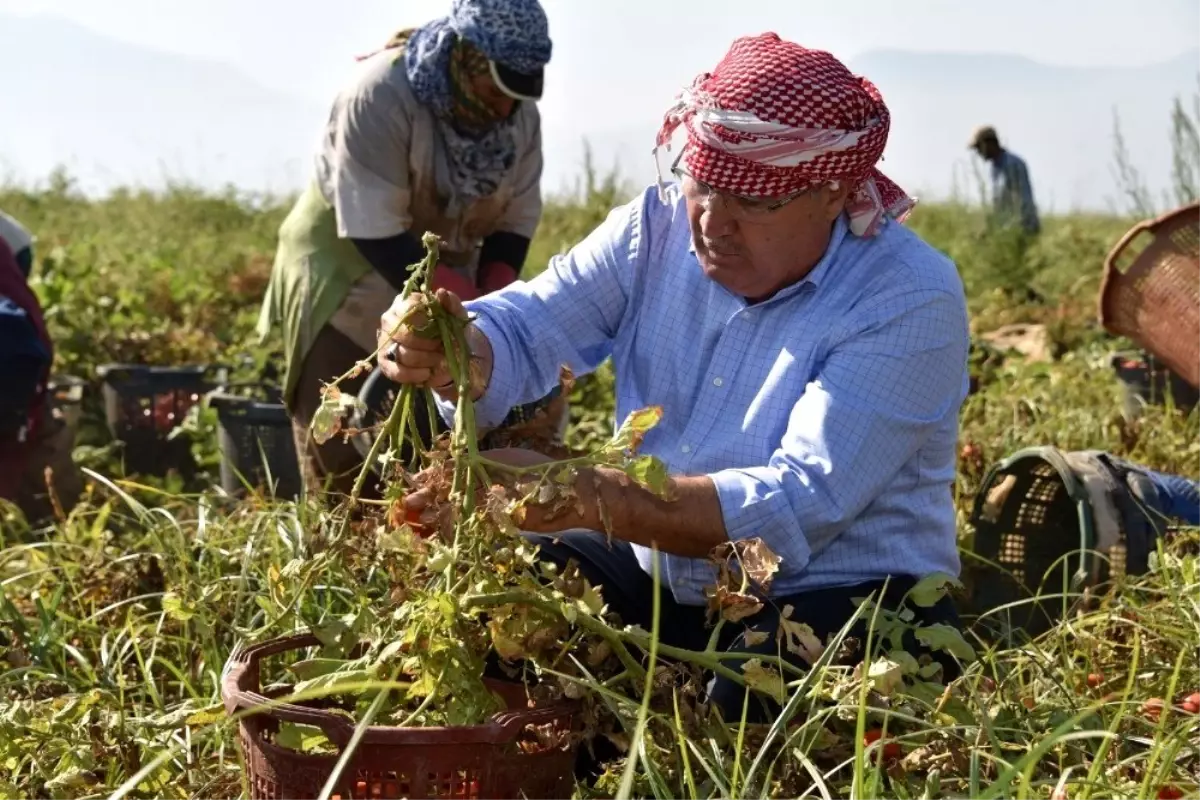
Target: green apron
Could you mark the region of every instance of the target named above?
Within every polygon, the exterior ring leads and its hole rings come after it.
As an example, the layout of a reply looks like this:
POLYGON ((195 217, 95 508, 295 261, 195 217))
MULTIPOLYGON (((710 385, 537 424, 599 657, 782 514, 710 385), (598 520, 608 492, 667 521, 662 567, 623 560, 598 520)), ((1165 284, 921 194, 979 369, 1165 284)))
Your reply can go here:
POLYGON ((284 399, 289 406, 303 363, 317 335, 330 320, 346 298, 352 286, 373 269, 350 240, 338 237, 335 210, 323 197, 314 181, 301 195, 280 228, 278 249, 258 322, 257 332, 264 340, 275 325, 282 324, 285 362, 284 399))

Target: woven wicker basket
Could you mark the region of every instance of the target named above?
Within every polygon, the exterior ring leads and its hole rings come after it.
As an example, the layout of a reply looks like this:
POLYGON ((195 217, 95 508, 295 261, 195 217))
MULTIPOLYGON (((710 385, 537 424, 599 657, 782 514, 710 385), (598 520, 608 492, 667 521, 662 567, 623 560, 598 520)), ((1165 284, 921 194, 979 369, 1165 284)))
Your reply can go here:
POLYGON ((1130 338, 1194 387, 1200 387, 1200 202, 1172 211, 1156 219, 1143 222, 1131 229, 1112 250, 1106 260, 1099 304, 1100 322, 1109 333, 1130 338))

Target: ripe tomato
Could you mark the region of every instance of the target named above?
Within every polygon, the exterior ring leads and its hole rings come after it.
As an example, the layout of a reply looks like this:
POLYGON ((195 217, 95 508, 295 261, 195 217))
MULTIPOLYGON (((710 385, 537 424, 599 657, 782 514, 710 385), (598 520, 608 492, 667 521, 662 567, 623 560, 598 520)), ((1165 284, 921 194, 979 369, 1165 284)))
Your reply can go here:
POLYGON ((1178 800, 1184 796, 1183 792, 1179 787, 1169 784, 1160 787, 1156 796, 1160 800, 1178 800))
POLYGON ((1098 688, 1104 681, 1103 675, 1099 673, 1089 673, 1086 680, 1089 688, 1098 688))
MULTIPOLYGON (((903 754, 903 750, 900 744, 892 739, 884 741, 876 755, 876 762, 881 754, 884 761, 889 762, 895 761, 901 758, 903 754)), ((864 746, 868 747, 872 744, 880 740, 882 733, 882 729, 873 729, 867 731, 864 735, 864 746)))
POLYGON ((1194 715, 1200 714, 1200 692, 1196 692, 1191 694, 1184 699, 1180 707, 1186 713, 1194 715))

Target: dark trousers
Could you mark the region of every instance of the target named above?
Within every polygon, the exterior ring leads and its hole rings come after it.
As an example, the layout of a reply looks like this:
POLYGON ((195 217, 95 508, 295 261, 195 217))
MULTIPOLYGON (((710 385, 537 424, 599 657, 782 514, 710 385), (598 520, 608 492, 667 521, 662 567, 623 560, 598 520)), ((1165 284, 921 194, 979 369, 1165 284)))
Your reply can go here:
MULTIPOLYGON (((813 590, 769 600, 760 612, 737 623, 726 623, 718 640, 718 649, 776 657, 781 649, 775 637, 781 611, 787 605, 794 607, 790 619, 808 624, 822 643, 841 630, 857 611, 853 600, 883 591, 880 606, 895 610, 916 581, 908 576, 897 576, 888 581, 873 581, 852 586, 813 590), (756 645, 746 645, 745 632, 749 630, 766 633, 766 641, 756 645)), ((630 545, 592 532, 570 532, 557 539, 536 534, 525 537, 539 545, 541 558, 565 567, 573 559, 592 586, 600 585, 604 601, 625 623, 651 631, 655 588, 652 577, 642 570, 630 545)), ((682 605, 675 600, 668 588, 659 585, 659 630, 661 643, 691 650, 705 650, 711 634, 704 606, 682 605)), ((746 692, 737 682, 718 676, 710 683, 709 698, 721 710, 727 722, 741 719, 746 692)), ((960 621, 951 598, 945 596, 929 608, 906 604, 915 614, 913 625, 942 623, 958 627, 960 621)), ((746 709, 748 723, 770 723, 781 709, 761 693, 753 693, 746 709)), ((947 654, 927 652, 909 632, 904 639, 904 648, 916 657, 927 654, 943 665, 943 678, 947 680, 959 674, 959 665, 947 654)), ((871 616, 865 614, 847 634, 859 641, 860 652, 851 654, 851 658, 862 659, 871 616)), ((809 665, 783 647, 783 655, 802 669, 809 665)), ((729 666, 740 672, 739 661, 730 661, 729 666)))
MULTIPOLYGON (((288 403, 296 449, 307 490, 316 494, 327 486, 336 493, 349 494, 364 461, 354 446, 339 434, 323 444, 317 444, 309 430, 313 417, 321 406, 321 389, 323 384, 350 370, 356 362, 370 355, 329 324, 319 332, 303 362, 295 390, 288 403)), ((366 378, 361 375, 342 383, 339 388, 343 394, 357 394, 366 378)), ((376 497, 375 481, 368 480, 364 490, 364 496, 376 497)))

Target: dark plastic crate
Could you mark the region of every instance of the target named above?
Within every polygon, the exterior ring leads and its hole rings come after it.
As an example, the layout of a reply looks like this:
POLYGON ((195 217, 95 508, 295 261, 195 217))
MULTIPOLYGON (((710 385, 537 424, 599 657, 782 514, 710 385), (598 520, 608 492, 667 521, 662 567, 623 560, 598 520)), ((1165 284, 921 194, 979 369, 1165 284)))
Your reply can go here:
POLYGON ((1146 405, 1166 405, 1169 401, 1176 409, 1189 413, 1200 400, 1200 391, 1192 387, 1180 376, 1167 368, 1150 355, 1134 352, 1113 354, 1111 364, 1124 388, 1123 408, 1127 418, 1137 419, 1146 405))
POLYGON ((247 484, 279 498, 294 498, 300 494, 302 482, 290 418, 283 403, 262 400, 232 393, 232 388, 209 395, 208 404, 218 413, 218 439, 222 457, 220 469, 221 484, 225 491, 233 495, 244 494, 247 484))
POLYGON ((124 444, 122 456, 127 474, 163 475, 173 469, 186 476, 194 474, 196 467, 187 437, 168 438, 172 430, 182 422, 190 408, 200 402, 204 395, 225 382, 226 372, 223 367, 207 366, 160 367, 156 366, 114 364, 101 366, 97 371, 103 383, 106 422, 112 436, 124 444))

